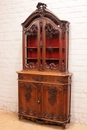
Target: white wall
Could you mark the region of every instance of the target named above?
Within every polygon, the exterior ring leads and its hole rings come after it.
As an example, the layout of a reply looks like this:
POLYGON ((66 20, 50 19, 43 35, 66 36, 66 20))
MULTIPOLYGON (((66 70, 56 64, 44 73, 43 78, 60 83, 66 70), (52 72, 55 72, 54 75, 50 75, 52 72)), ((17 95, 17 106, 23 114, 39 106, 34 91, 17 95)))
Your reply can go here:
MULTIPOLYGON (((0 0, 0 109, 3 109, 12 111, 17 112, 18 106, 18 93, 17 76, 16 71, 22 69, 22 29, 21 24, 36 8, 36 6, 39 1, 37 0, 0 0)), ((74 0, 44 0, 44 4, 45 3, 47 4, 48 8, 62 20, 66 20, 70 22, 70 43, 69 64, 69 72, 73 72, 72 85, 72 95, 71 112, 71 116, 72 122, 81 123, 87 124, 87 1, 85 0, 74 0)), ((42 1, 43 3, 43 0, 39 0, 42 1)))

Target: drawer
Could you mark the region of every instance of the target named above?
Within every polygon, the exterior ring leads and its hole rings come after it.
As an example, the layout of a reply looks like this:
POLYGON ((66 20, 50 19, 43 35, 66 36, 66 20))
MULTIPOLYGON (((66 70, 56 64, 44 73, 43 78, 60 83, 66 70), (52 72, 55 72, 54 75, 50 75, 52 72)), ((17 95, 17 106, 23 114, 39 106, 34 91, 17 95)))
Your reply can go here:
POLYGON ((25 74, 18 74, 18 80, 26 80, 32 82, 30 81, 41 82, 45 82, 58 83, 66 83, 70 82, 70 77, 68 76, 52 76, 48 75, 50 76, 46 75, 39 75, 25 74))

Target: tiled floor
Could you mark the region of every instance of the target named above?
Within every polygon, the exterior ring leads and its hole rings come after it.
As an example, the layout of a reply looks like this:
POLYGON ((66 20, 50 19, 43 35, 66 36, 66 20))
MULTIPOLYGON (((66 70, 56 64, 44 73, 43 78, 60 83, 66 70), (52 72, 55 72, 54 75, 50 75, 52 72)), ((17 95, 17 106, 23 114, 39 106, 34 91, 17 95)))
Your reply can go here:
MULTIPOLYGON (((4 110, 0 110, 0 130, 62 130, 63 128, 58 126, 50 125, 39 124, 37 123, 22 119, 23 120, 19 120, 18 115, 17 117, 17 113, 2 111, 4 110)), ((70 123, 71 124, 67 124, 66 129, 67 130, 87 130, 87 125, 76 124, 70 123)))

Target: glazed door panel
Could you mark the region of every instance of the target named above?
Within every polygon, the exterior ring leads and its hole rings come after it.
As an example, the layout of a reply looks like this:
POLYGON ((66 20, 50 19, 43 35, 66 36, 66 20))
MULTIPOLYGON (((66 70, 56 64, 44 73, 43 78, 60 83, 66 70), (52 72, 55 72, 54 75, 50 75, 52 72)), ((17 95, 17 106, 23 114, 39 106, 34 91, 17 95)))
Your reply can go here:
POLYGON ((43 84, 42 99, 42 109, 43 117, 51 120, 60 120, 61 121, 62 120, 63 108, 63 97, 62 86, 58 86, 57 84, 53 85, 55 84, 45 84, 44 86, 43 84))
POLYGON ((32 116, 40 117, 41 115, 41 110, 40 112, 41 109, 39 103, 40 102, 39 99, 38 95, 39 97, 37 86, 37 84, 26 82, 20 82, 19 80, 19 113, 21 114, 32 116))
POLYGON ((37 21, 33 22, 32 23, 29 27, 26 28, 24 32, 25 32, 24 35, 25 33, 24 37, 25 41, 24 39, 25 44, 25 48, 23 49, 24 53, 24 65, 26 69, 38 70, 37 69, 39 68, 39 64, 40 60, 39 62, 40 58, 39 60, 40 56, 40 51, 39 44, 37 44, 41 41, 40 40, 39 34, 40 35, 39 20, 38 19, 37 21))
POLYGON ((46 51, 45 52, 45 70, 57 70, 57 72, 60 68, 61 60, 62 53, 61 55, 61 29, 57 26, 50 20, 47 20, 46 18, 44 28, 45 28, 44 31, 45 35, 44 33, 45 37, 45 46, 44 46, 46 51))

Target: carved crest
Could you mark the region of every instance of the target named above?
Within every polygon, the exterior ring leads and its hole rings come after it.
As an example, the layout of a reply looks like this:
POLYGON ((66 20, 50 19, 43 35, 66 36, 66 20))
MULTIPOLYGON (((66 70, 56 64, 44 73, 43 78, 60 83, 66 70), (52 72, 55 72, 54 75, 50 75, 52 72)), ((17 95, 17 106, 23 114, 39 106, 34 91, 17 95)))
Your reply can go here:
POLYGON ((43 3, 39 2, 36 7, 38 8, 36 9, 38 9, 41 16, 45 15, 44 14, 44 10, 46 9, 47 5, 43 3))

